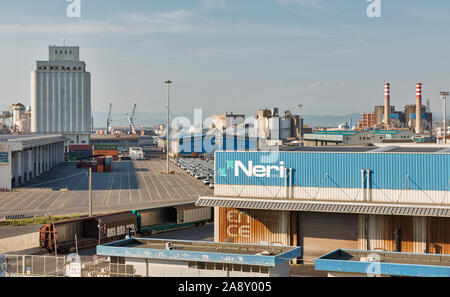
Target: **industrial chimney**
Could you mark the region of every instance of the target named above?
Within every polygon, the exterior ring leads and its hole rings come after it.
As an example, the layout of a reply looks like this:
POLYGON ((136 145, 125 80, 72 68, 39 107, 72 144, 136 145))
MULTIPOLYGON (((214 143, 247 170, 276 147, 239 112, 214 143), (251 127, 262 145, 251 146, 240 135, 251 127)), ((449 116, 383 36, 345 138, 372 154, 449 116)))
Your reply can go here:
POLYGON ((390 85, 389 83, 385 83, 385 96, 384 115, 384 123, 387 127, 389 125, 390 119, 390 85))
POLYGON ((420 134, 421 132, 421 109, 422 103, 421 105, 422 99, 422 85, 421 83, 417 83, 416 86, 416 130, 416 134, 420 134))

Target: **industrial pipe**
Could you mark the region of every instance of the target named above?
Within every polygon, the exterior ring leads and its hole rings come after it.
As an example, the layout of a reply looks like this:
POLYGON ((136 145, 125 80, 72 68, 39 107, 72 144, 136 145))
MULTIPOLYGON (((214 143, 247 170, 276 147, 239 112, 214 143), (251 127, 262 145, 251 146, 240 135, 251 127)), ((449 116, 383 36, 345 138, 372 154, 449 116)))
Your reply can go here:
POLYGON ((288 170, 287 168, 283 169, 285 170, 285 197, 288 198, 289 198, 288 195, 288 185, 287 174, 288 170))
POLYGON ((365 184, 365 170, 363 169, 361 169, 361 190, 363 195, 363 199, 361 200, 366 201, 366 196, 365 187, 364 182, 365 184))
POLYGON ((290 198, 293 198, 293 168, 290 168, 290 198))

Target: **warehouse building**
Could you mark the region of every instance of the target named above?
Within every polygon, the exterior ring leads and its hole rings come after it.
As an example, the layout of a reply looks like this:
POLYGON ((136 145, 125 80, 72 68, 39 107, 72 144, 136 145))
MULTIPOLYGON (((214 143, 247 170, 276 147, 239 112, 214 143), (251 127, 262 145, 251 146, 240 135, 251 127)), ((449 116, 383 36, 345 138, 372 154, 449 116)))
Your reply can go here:
POLYGON ((407 140, 412 142, 412 137, 416 135, 414 132, 403 130, 379 130, 357 131, 316 131, 304 135, 304 144, 308 146, 344 145, 362 145, 382 143, 386 141, 393 142, 401 142, 407 140))
POLYGON ((129 275, 147 277, 279 277, 290 277, 289 261, 301 256, 301 248, 285 246, 269 246, 219 243, 204 241, 193 241, 158 239, 131 238, 120 241, 97 246, 97 255, 111 257, 112 273, 121 276, 129 275))
POLYGON ((377 250, 422 253, 450 254, 449 236, 450 232, 450 146, 408 147, 384 146, 386 147, 342 148, 338 147, 312 148, 305 147, 295 152, 215 152, 215 180, 214 197, 199 197, 196 205, 215 207, 215 241, 254 244, 275 244, 301 246, 304 252, 302 260, 309 262, 319 256, 337 249, 377 250))
POLYGON ((49 134, 45 135, 41 134, 19 135, 6 135, 0 136, 0 191, 10 191, 12 187, 19 186, 28 182, 35 177, 49 170, 64 161, 64 142, 66 138, 59 134, 49 134))

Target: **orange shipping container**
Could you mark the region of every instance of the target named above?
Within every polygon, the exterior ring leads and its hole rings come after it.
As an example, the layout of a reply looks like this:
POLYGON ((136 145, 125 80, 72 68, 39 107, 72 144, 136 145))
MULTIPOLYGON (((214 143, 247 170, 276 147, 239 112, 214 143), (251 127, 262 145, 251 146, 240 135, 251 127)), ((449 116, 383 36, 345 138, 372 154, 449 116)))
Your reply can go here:
POLYGON ((112 156, 115 157, 113 156, 118 156, 118 150, 94 150, 94 155, 112 156))
POLYGON ((97 165, 97 172, 104 172, 104 165, 97 165))

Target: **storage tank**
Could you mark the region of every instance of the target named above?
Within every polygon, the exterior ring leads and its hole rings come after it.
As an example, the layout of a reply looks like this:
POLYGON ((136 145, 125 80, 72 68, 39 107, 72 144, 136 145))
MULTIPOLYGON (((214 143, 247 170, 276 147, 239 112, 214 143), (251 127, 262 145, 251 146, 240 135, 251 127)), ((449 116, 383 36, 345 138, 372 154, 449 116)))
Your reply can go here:
POLYGON ((258 132, 257 130, 256 132, 256 137, 265 138, 267 138, 268 121, 267 118, 259 118, 255 121, 258 123, 254 126, 257 127, 258 132))
POLYGON ((291 122, 292 124, 291 118, 282 118, 280 121, 280 139, 282 139, 283 140, 288 138, 291 137, 291 122))
POLYGON ((278 117, 273 117, 268 119, 269 123, 270 139, 276 140, 280 139, 280 118, 278 117))

